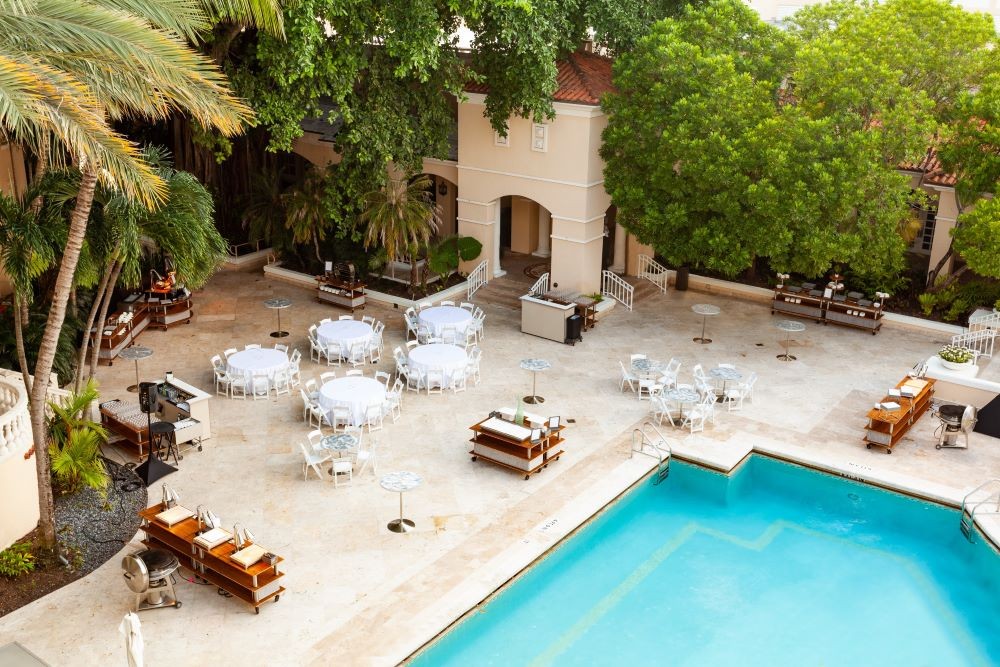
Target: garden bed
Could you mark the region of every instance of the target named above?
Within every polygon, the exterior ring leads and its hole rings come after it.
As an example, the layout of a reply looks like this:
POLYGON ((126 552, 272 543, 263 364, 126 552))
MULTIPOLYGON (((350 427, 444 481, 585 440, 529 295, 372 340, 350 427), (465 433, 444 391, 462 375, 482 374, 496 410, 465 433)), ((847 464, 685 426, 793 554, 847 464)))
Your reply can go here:
MULTIPOLYGON (((55 500, 56 527, 61 553, 70 565, 65 564, 55 557, 37 557, 35 571, 13 579, 0 576, 0 616, 5 615, 88 574, 113 557, 135 536, 140 524, 138 512, 147 506, 147 489, 131 470, 114 462, 104 460, 111 477, 106 499, 97 491, 87 488, 71 495, 56 495, 55 500)), ((27 541, 38 547, 38 531, 34 531, 20 541, 27 541)), ((34 547, 33 552, 39 554, 39 549, 34 547)))

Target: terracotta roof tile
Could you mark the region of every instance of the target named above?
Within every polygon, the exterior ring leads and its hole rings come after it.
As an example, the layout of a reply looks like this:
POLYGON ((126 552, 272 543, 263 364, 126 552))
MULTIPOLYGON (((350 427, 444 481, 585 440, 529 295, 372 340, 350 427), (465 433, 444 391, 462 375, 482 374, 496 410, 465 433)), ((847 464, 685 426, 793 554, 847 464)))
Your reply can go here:
MULTIPOLYGON (((557 61, 557 88, 553 95, 553 101, 591 105, 596 106, 600 104, 600 98, 604 93, 614 90, 612 79, 612 60, 595 54, 583 51, 577 51, 557 61)), ((485 84, 469 84, 464 88, 468 92, 487 94, 489 89, 485 84)))
POLYGON ((926 184, 947 187, 954 187, 957 182, 957 177, 953 174, 945 172, 942 166, 936 151, 934 148, 929 148, 922 159, 918 162, 906 162, 901 164, 899 168, 905 171, 917 172, 923 175, 922 182, 926 184))

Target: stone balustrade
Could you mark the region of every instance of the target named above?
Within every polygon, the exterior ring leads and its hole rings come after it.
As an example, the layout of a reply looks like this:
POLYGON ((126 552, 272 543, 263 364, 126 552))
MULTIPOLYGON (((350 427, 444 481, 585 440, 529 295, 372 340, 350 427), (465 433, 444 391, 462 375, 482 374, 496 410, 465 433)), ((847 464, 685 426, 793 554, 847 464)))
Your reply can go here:
POLYGON ((22 385, 16 385, 0 377, 0 461, 13 454, 23 455, 31 446, 32 442, 32 435, 26 393, 22 385))

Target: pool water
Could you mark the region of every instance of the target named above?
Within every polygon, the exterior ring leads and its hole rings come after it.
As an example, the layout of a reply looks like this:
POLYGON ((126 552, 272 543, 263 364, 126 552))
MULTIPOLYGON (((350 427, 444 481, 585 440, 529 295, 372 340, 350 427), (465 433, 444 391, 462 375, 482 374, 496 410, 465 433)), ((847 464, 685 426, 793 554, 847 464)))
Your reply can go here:
POLYGON ((971 545, 960 532, 958 511, 764 457, 753 456, 731 477, 674 461, 669 478, 657 486, 647 480, 413 659, 413 665, 812 665, 947 666, 1000 664, 1000 556, 980 537, 971 545))

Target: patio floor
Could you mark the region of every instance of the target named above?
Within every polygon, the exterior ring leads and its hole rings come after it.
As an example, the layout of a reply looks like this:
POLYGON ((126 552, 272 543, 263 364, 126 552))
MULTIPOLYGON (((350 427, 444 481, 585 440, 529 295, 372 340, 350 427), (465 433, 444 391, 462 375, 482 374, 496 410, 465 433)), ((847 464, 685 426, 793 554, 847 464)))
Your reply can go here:
MULTIPOLYGON (((572 348, 519 333, 519 312, 506 303, 490 303, 488 290, 475 298, 487 313, 481 384, 459 395, 404 395, 402 419, 378 432, 379 473, 410 469, 425 478, 422 486, 406 494, 406 513, 417 529, 406 536, 388 532, 385 524, 398 513, 398 495, 384 491, 370 472, 339 488, 312 477, 303 483, 297 446, 307 432, 297 394, 261 401, 212 400, 213 435, 202 452, 191 452, 167 480, 188 507, 206 503, 230 526, 236 521, 251 528, 262 544, 285 558, 287 592, 256 615, 244 603, 219 596, 214 587, 181 582, 178 591, 184 607, 141 614, 149 664, 203 665, 225 660, 248 665, 396 664, 649 471, 655 459, 628 456, 631 429, 644 420, 649 404, 619 390, 619 362, 633 352, 682 360, 681 377, 690 377, 691 365, 731 362, 760 374, 755 401, 739 413, 720 412, 718 424, 695 436, 664 428, 677 455, 729 469, 754 448, 954 501, 980 482, 1000 473, 1000 442, 974 433, 969 450, 934 450, 934 418, 926 415, 890 456, 865 449, 861 441, 865 410, 917 362, 938 350, 945 337, 886 327, 878 337, 857 330, 806 323, 806 332, 792 336, 793 363, 777 361, 782 334, 764 305, 690 291, 646 296, 632 313, 618 307, 572 348), (563 459, 530 480, 490 464, 469 461, 469 426, 531 391, 531 375, 517 366, 526 357, 548 358, 554 368, 538 376, 538 393, 546 397, 544 413, 571 419, 563 459), (708 320, 710 346, 692 343, 702 324, 690 306, 705 302, 721 306, 721 315, 708 320)), ((164 371, 211 392, 210 356, 230 347, 273 342, 274 314, 262 305, 264 299, 285 295, 295 303, 282 313, 282 326, 293 334, 284 341, 303 351, 303 381, 326 370, 308 361, 307 325, 343 312, 315 301, 312 292, 253 274, 221 273, 195 299, 195 321, 164 332, 148 330, 140 339, 155 355, 139 363, 144 378, 163 377, 164 371)), ((52 665, 121 665, 124 643, 116 628, 132 601, 115 558, 92 574, 0 620, 0 639, 16 640, 52 665)), ((133 363, 121 361, 99 371, 103 399, 136 399, 123 388, 135 381, 133 363)), ((401 311, 371 304, 364 312, 386 322, 386 352, 378 368, 392 371, 392 348, 404 341, 401 311)), ((150 487, 150 500, 159 500, 159 484, 150 487)), ((513 274, 504 280, 523 282, 531 278, 513 274)), ((122 553, 138 546, 138 537, 122 553)))

